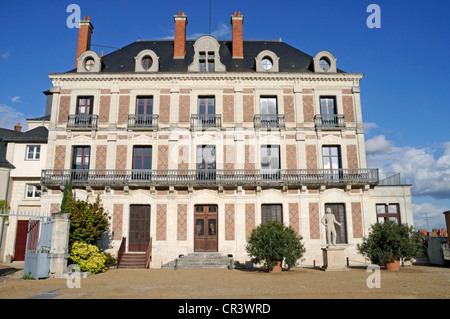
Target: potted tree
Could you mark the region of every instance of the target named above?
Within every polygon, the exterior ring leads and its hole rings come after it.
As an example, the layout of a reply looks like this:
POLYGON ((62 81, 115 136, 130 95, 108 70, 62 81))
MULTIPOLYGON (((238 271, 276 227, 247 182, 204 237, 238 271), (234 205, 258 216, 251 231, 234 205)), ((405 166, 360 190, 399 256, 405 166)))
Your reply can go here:
POLYGON ((368 237, 363 238, 363 242, 357 245, 357 248, 360 253, 369 259, 370 259, 373 264, 384 263, 387 270, 395 271, 399 271, 400 260, 408 261, 420 254, 421 244, 419 234, 415 232, 413 226, 400 225, 393 221, 387 221, 382 224, 380 223, 373 224, 368 237))
POLYGON ((281 266, 283 261, 290 267, 295 266, 297 262, 303 255, 305 251, 301 236, 297 234, 293 228, 289 227, 278 221, 272 221, 260 225, 253 230, 247 244, 246 249, 247 253, 251 256, 251 261, 257 264, 263 261, 263 266, 266 267, 273 272, 281 272, 282 270, 281 266))

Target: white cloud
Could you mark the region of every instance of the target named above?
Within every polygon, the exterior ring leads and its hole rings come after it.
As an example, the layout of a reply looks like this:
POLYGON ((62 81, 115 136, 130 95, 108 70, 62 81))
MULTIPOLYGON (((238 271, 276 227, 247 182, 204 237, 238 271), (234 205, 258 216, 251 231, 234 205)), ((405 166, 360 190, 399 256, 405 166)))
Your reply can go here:
POLYGON ((378 135, 366 141, 366 152, 367 154, 378 153, 385 153, 390 152, 393 146, 391 142, 387 141, 385 136, 383 135, 378 135))
POLYGON ((9 59, 11 55, 10 51, 8 49, 7 51, 0 54, 0 57, 5 60, 9 60, 9 59))
POLYGON ((370 167, 380 168, 381 173, 389 174, 400 173, 403 183, 412 184, 412 194, 415 196, 423 196, 427 195, 437 199, 450 199, 450 142, 443 143, 436 149, 417 148, 409 146, 403 147, 396 147, 382 135, 374 137, 366 142, 367 154, 367 166, 370 167))
POLYGON ((26 118, 24 114, 18 111, 14 108, 4 104, 0 104, 0 128, 4 128, 12 130, 17 123, 20 123, 22 127, 22 131, 26 131, 27 127, 26 118))
POLYGON ((433 228, 446 228, 445 223, 445 217, 443 213, 444 211, 448 210, 448 207, 443 207, 438 204, 427 202, 422 203, 413 203, 412 207, 414 218, 414 224, 416 229, 426 229, 431 232, 433 228))
POLYGON ((19 96, 15 96, 11 98, 10 96, 9 99, 14 103, 18 103, 22 102, 21 99, 21 97, 19 96))

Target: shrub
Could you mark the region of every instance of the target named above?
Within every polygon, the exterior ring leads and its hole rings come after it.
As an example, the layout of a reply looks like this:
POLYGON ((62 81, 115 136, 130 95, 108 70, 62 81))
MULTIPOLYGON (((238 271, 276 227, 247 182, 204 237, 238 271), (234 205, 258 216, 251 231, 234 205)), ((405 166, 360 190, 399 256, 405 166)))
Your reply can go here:
POLYGON ((70 254, 70 258, 74 263, 79 265, 81 271, 88 271, 94 274, 101 272, 104 272, 107 268, 106 264, 107 258, 105 254, 99 251, 98 247, 86 243, 74 242, 70 254))
POLYGON ((83 242, 89 244, 95 244, 101 237, 103 232, 107 231, 109 227, 109 215, 101 206, 99 196, 94 203, 89 203, 88 201, 78 200, 73 202, 71 206, 71 216, 69 240, 69 247, 76 242, 83 242))
POLYGON ((251 261, 256 264, 263 262, 264 267, 271 269, 280 261, 284 260, 291 268, 296 265, 298 260, 303 256, 305 249, 301 241, 302 237, 296 233, 292 227, 289 227, 278 221, 271 221, 267 223, 257 226, 252 232, 246 247, 246 251, 251 257, 251 261))
POLYGON ((390 263, 402 259, 407 262, 421 253, 421 244, 419 234, 415 232, 413 226, 400 225, 393 221, 387 221, 382 224, 378 223, 372 225, 369 236, 364 238, 362 244, 358 244, 357 248, 360 253, 372 261, 372 263, 390 263))

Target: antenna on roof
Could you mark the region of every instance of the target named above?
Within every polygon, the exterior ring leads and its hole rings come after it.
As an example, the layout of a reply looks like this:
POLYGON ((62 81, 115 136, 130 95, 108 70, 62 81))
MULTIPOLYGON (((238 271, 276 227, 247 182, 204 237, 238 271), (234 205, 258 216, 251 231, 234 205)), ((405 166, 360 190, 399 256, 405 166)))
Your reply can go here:
POLYGON ((211 0, 209 0, 209 35, 211 35, 211 0))

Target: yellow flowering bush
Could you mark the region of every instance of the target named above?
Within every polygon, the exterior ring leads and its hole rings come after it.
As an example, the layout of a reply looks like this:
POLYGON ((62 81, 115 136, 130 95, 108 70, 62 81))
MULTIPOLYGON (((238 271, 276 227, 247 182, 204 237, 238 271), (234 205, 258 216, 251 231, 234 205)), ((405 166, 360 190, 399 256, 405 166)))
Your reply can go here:
POLYGON ((74 242, 70 254, 70 258, 74 263, 79 265, 81 271, 88 271, 94 274, 101 272, 104 272, 107 268, 106 264, 107 256, 102 252, 100 252, 97 246, 85 243, 79 242, 74 242))

